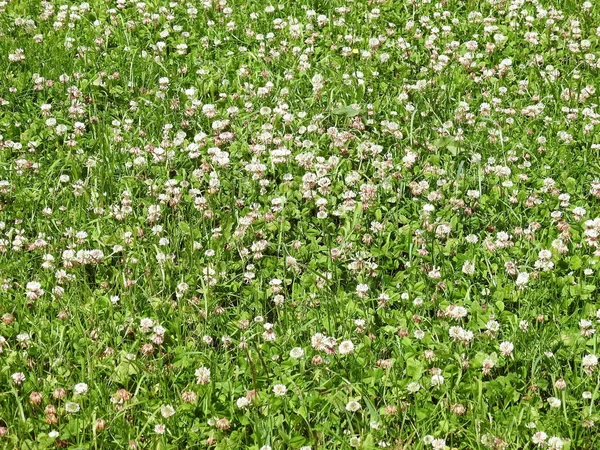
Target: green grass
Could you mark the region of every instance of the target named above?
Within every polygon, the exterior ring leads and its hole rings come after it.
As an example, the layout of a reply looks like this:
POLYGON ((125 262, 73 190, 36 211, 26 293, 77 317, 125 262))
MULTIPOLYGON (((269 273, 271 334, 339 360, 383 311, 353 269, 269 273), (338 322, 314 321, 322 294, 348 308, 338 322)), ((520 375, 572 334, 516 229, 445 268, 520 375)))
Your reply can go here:
POLYGON ((596 402, 600 396, 596 326, 600 318, 597 271, 600 228, 599 100, 600 10, 593 2, 428 1, 193 1, 45 2, 12 0, 0 6, 0 449, 196 448, 273 450, 296 449, 598 449, 596 402))

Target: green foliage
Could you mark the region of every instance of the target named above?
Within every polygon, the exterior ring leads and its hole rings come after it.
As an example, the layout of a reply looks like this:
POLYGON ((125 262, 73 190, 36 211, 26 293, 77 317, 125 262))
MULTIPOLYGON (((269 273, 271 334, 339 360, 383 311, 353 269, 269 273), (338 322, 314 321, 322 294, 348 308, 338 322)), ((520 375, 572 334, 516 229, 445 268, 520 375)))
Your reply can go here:
POLYGON ((599 449, 597 402, 600 390, 597 341, 600 192, 598 87, 600 11, 595 2, 325 0, 271 3, 261 0, 43 2, 38 0, 12 0, 0 3, 0 448, 37 449, 55 448, 242 449, 599 449))

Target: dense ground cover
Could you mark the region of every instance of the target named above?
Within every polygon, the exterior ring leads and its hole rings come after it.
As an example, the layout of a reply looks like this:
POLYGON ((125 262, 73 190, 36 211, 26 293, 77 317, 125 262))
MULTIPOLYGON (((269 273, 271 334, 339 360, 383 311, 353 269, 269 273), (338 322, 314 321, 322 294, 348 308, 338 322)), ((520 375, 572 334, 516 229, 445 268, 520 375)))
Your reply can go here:
POLYGON ((597 265, 600 258, 599 72, 600 6, 594 2, 537 0, 437 1, 298 0, 90 1, 86 2, 12 0, 0 2, 0 447, 24 449, 60 448, 373 449, 600 449, 598 405, 600 386, 596 327, 600 317, 597 265))

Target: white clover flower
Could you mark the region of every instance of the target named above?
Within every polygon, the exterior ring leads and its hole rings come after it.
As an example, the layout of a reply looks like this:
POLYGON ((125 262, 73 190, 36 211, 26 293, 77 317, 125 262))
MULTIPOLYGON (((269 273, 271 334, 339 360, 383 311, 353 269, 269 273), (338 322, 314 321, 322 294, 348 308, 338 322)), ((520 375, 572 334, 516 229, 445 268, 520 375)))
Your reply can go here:
POLYGON ((201 367, 197 369, 196 369, 195 373, 196 379, 197 384, 201 384, 202 385, 210 383, 211 377, 211 372, 209 368, 205 367, 201 367))
POLYGON ((431 443, 433 449, 436 450, 444 450, 446 447, 446 443, 444 439, 438 438, 439 439, 434 439, 431 443))
POLYGON ((546 444, 547 435, 544 431, 540 431, 535 433, 532 437, 532 442, 540 447, 546 444))
POLYGON ((565 444, 564 441, 560 438, 555 436, 549 438, 547 442, 549 450, 562 450, 565 444))
POLYGON ((513 352, 514 348, 514 345, 510 342, 504 341, 499 345, 499 349, 502 355, 505 356, 511 356, 513 352))
POLYGON ((275 384, 273 387, 273 392, 275 396, 285 396, 288 390, 286 386, 283 384, 275 384))
POLYGON ((467 260, 463 263, 462 270, 463 273, 469 276, 473 275, 475 271, 475 266, 472 262, 467 260))
POLYGON ((365 284, 358 284, 356 288, 356 291, 359 297, 364 298, 367 296, 367 292, 369 291, 369 286, 365 284))
POLYGON ((516 283, 519 288, 523 288, 528 284, 530 276, 528 273, 524 272, 520 272, 517 276, 516 283))
POLYGON ((408 392, 413 393, 413 394, 419 391, 421 387, 419 383, 417 382, 412 382, 408 384, 406 388, 408 392))
POLYGON ((547 400, 551 408, 558 408, 560 407, 562 403, 561 400, 555 397, 549 397, 547 400))
POLYGON ((79 383, 75 385, 73 389, 74 393, 79 395, 83 395, 87 394, 88 390, 88 385, 85 383, 79 383))
POLYGON ((247 397, 239 397, 236 402, 236 406, 241 409, 245 409, 250 403, 250 402, 247 397))
POLYGON ((353 448, 357 448, 360 447, 361 443, 361 438, 357 436, 352 436, 349 441, 349 445, 353 448))
POLYGON ((352 354, 354 351, 354 345, 351 340, 346 340, 341 342, 338 348, 338 350, 340 354, 345 355, 352 354))
POLYGON ((438 374, 436 374, 432 376, 431 381, 431 386, 434 387, 438 387, 444 384, 445 379, 442 375, 438 374))
POLYGON ((168 418, 172 416, 176 413, 175 409, 170 405, 165 405, 161 407, 160 411, 163 418, 168 418))
POLYGON ((359 402, 354 400, 350 401, 346 404, 346 410, 350 412, 356 412, 360 410, 362 408, 359 402))
POLYGON ((295 347, 290 350, 290 357, 294 359, 299 359, 303 357, 304 355, 305 354, 303 349, 299 347, 295 347))
POLYGON ((66 403, 65 404, 65 410, 70 413, 76 413, 80 411, 80 406, 78 403, 72 402, 68 402, 66 403))
POLYGON ((15 385, 20 385, 24 382, 26 378, 24 374, 20 372, 10 375, 15 385))

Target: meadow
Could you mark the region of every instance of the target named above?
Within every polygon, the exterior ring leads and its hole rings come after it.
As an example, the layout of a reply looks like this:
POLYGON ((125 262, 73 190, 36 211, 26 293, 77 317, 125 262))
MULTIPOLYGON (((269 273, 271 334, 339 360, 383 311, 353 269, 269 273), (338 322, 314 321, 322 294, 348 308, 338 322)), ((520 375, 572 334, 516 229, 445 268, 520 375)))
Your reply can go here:
POLYGON ((144 0, 3 0, 0 11, 0 448, 288 450, 384 449, 407 450, 595 450, 600 448, 600 371, 598 356, 600 229, 600 4, 592 0, 144 0))

